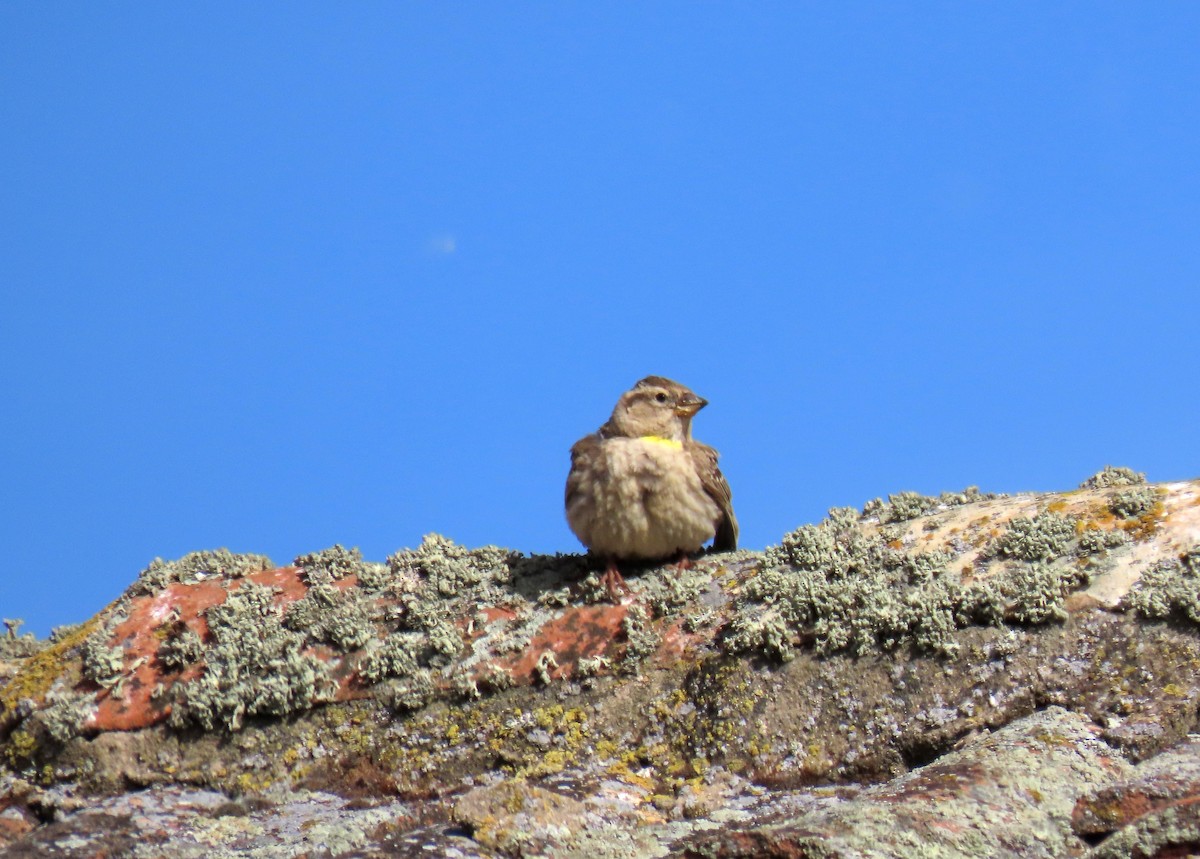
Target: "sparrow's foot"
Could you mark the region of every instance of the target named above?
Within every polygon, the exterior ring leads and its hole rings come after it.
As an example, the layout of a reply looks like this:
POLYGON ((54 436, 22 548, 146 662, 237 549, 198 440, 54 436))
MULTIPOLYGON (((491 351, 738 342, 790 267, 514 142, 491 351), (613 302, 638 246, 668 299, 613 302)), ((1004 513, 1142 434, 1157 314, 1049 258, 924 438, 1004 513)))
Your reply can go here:
POLYGON ((630 594, 631 590, 620 573, 615 560, 609 560, 602 580, 613 603, 619 603, 622 594, 630 594))
POLYGON ((687 552, 681 551, 674 565, 678 570, 683 571, 691 569, 694 565, 691 558, 687 552))

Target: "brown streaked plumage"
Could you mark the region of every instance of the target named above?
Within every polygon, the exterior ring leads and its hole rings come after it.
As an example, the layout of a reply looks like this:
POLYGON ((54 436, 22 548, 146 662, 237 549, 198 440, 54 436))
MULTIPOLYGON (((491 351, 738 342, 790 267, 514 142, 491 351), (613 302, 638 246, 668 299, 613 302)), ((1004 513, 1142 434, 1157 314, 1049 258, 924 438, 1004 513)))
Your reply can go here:
POLYGON ((606 580, 611 594, 625 585, 616 567, 616 560, 664 558, 681 555, 681 564, 711 538, 714 550, 736 549, 738 528, 732 507, 730 487, 717 465, 718 451, 691 438, 691 420, 708 402, 681 384, 660 376, 647 376, 620 397, 609 420, 598 431, 578 441, 571 449, 571 467, 566 486, 566 514, 571 529, 587 548, 609 559, 606 580))

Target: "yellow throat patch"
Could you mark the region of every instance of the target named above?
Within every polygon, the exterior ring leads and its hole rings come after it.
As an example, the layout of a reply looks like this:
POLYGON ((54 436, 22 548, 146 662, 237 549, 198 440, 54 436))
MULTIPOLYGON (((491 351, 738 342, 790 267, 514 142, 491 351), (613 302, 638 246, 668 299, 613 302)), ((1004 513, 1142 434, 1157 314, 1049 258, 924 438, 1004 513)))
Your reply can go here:
POLYGON ((639 437, 640 440, 667 447, 674 450, 682 450, 683 446, 681 441, 660 436, 649 435, 639 437))

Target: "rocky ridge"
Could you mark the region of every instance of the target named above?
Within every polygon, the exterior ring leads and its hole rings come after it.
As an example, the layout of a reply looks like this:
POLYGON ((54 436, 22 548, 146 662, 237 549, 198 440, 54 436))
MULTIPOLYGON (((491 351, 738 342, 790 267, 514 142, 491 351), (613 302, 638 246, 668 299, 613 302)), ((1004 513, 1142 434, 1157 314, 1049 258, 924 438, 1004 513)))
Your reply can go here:
POLYGON ((87 622, 40 643, 10 627, 0 653, 0 856, 1175 856, 1199 847, 1200 743, 1192 739, 1200 697, 1200 480, 1152 485, 1128 469, 1105 469, 1076 491, 996 497, 969 490, 932 497, 901 493, 799 528, 765 551, 706 555, 685 571, 671 565, 626 571, 633 595, 614 606, 586 556, 529 556, 498 548, 467 549, 436 535, 377 564, 337 545, 279 568, 265 558, 218 551, 151 563, 116 601, 87 622))

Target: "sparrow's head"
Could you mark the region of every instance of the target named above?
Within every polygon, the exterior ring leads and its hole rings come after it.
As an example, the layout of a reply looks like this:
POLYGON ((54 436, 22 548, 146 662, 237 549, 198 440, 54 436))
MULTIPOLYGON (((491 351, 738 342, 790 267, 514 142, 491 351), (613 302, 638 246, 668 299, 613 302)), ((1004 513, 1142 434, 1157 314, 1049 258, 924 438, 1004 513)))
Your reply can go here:
POLYGON ((691 438, 691 418, 708 403, 680 383, 658 376, 650 376, 641 380, 619 399, 608 425, 611 435, 630 437, 656 437, 682 442, 691 438))

